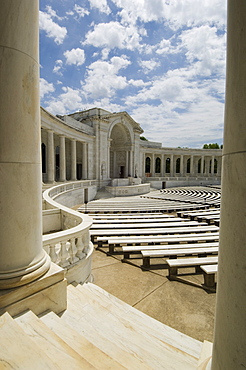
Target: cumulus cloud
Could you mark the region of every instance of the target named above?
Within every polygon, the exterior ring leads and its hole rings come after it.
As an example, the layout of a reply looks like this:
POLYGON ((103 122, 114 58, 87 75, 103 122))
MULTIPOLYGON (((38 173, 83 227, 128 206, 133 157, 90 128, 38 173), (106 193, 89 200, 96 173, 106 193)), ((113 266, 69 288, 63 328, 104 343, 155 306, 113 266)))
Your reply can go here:
POLYGON ((53 74, 54 73, 61 76, 63 75, 62 70, 63 64, 62 60, 56 60, 53 70, 53 74))
POLYGON ((79 90, 73 89, 69 87, 64 87, 61 89, 65 92, 61 94, 56 98, 51 99, 49 102, 46 102, 46 106, 45 108, 50 112, 54 114, 61 114, 61 115, 70 113, 78 110, 81 106, 82 99, 81 96, 81 91, 79 90))
POLYGON ((91 64, 88 68, 87 72, 87 76, 83 84, 83 89, 88 95, 94 99, 104 98, 108 98, 113 96, 116 90, 121 90, 127 87, 128 83, 126 77, 121 76, 117 73, 122 69, 124 69, 131 63, 127 58, 123 56, 124 57, 114 57, 109 60, 111 61, 105 61, 99 60, 91 64))
POLYGON ((110 12, 111 12, 109 7, 107 3, 107 0, 89 0, 89 1, 91 8, 96 8, 101 12, 108 14, 110 14, 110 12))
POLYGON ((76 4, 75 3, 74 10, 77 14, 80 17, 78 18, 82 18, 86 15, 88 15, 91 13, 88 10, 76 4))
POLYGON ((145 74, 147 74, 160 66, 160 62, 153 59, 149 60, 140 60, 138 63, 143 70, 145 74))
POLYGON ((123 22, 134 24, 139 20, 143 22, 158 21, 167 21, 175 29, 179 28, 185 25, 189 26, 194 25, 198 25, 209 22, 221 25, 225 25, 226 13, 226 5, 224 0, 205 0, 201 2, 192 0, 175 0, 171 1, 155 0, 112 0, 116 6, 120 8, 119 14, 121 17, 123 22))
POLYGON ((45 95, 55 91, 55 89, 52 83, 48 83, 44 78, 40 78, 40 98, 43 98, 44 96, 45 95))
POLYGON ((53 21, 52 17, 55 15, 51 15, 51 10, 47 10, 50 12, 46 13, 42 11, 39 12, 39 24, 40 30, 46 31, 47 37, 54 39, 55 43, 59 45, 60 44, 62 44, 67 34, 67 30, 66 27, 62 27, 53 21))
POLYGON ((87 45, 92 45, 96 47, 106 47, 111 49, 116 47, 120 49, 124 49, 133 50, 140 47, 141 36, 135 26, 129 26, 125 27, 118 22, 112 22, 106 23, 102 23, 95 25, 94 29, 86 34, 86 38, 84 44, 87 45))
POLYGON ((200 75, 210 75, 213 73, 218 72, 223 73, 225 66, 225 35, 218 35, 216 27, 209 27, 208 25, 204 25, 200 27, 195 27, 189 30, 183 31, 180 37, 182 43, 181 47, 185 48, 185 53, 187 60, 191 63, 195 63, 195 67, 200 75))
POLYGON ((66 64, 70 65, 74 65, 81 66, 85 61, 85 54, 83 49, 78 48, 74 49, 68 50, 64 52, 64 55, 66 59, 66 64))

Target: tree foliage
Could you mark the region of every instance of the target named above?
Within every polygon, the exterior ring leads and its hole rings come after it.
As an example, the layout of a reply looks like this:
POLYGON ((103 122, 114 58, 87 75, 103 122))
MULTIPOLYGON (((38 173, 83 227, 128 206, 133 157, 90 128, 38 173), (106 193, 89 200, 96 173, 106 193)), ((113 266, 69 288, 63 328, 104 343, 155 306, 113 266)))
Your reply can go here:
POLYGON ((144 141, 148 141, 148 139, 143 136, 140 136, 140 139, 144 141))
POLYGON ((203 149, 222 149, 223 147, 223 145, 219 146, 219 144, 217 143, 212 143, 208 144, 204 144, 203 146, 203 149))

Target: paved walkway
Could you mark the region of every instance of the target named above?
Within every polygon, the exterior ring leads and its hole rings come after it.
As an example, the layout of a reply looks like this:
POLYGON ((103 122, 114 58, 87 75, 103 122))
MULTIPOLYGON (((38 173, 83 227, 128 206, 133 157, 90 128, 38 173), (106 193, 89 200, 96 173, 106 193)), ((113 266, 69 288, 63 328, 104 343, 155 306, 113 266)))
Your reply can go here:
POLYGON ((110 293, 152 317, 188 335, 201 341, 206 340, 213 341, 213 332, 216 294, 207 292, 199 287, 203 280, 202 276, 196 275, 185 276, 184 278, 188 284, 176 281, 169 281, 167 278, 167 269, 158 269, 150 271, 143 271, 138 267, 143 260, 138 259, 134 259, 131 264, 121 262, 121 255, 108 256, 102 251, 96 250, 93 255, 92 268, 94 283, 101 287, 110 293))

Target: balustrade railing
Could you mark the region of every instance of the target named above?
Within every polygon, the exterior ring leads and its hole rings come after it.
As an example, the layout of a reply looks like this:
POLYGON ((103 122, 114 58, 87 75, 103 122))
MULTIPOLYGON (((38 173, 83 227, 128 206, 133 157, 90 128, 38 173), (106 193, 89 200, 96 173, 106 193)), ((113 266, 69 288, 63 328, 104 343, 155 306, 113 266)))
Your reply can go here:
POLYGON ((43 194, 43 198, 46 204, 44 208, 55 209, 59 209, 62 217, 61 220, 61 225, 62 231, 51 233, 43 236, 43 247, 48 254, 53 262, 66 269, 77 263, 80 260, 84 259, 93 249, 93 245, 90 239, 90 233, 89 231, 93 221, 91 217, 85 214, 79 213, 71 209, 60 204, 54 200, 56 197, 65 191, 73 191, 73 189, 83 188, 86 186, 90 185, 90 181, 80 181, 82 182, 64 184, 55 186, 47 190, 43 194))

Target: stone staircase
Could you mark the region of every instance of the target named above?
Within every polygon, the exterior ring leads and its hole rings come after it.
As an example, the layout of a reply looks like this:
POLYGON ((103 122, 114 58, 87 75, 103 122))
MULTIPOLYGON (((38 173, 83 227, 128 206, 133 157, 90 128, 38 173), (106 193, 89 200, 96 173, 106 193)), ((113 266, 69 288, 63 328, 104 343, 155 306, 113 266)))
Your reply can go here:
POLYGON ((33 312, 28 311, 13 319, 7 312, 0 317, 0 369, 19 369, 23 370, 54 369, 78 370, 83 369, 165 369, 169 370, 206 369, 206 365, 211 355, 211 344, 207 342, 202 343, 175 330, 163 324, 139 311, 91 283, 82 285, 69 285, 67 289, 68 299, 68 309, 59 317, 51 311, 38 317, 33 312))

